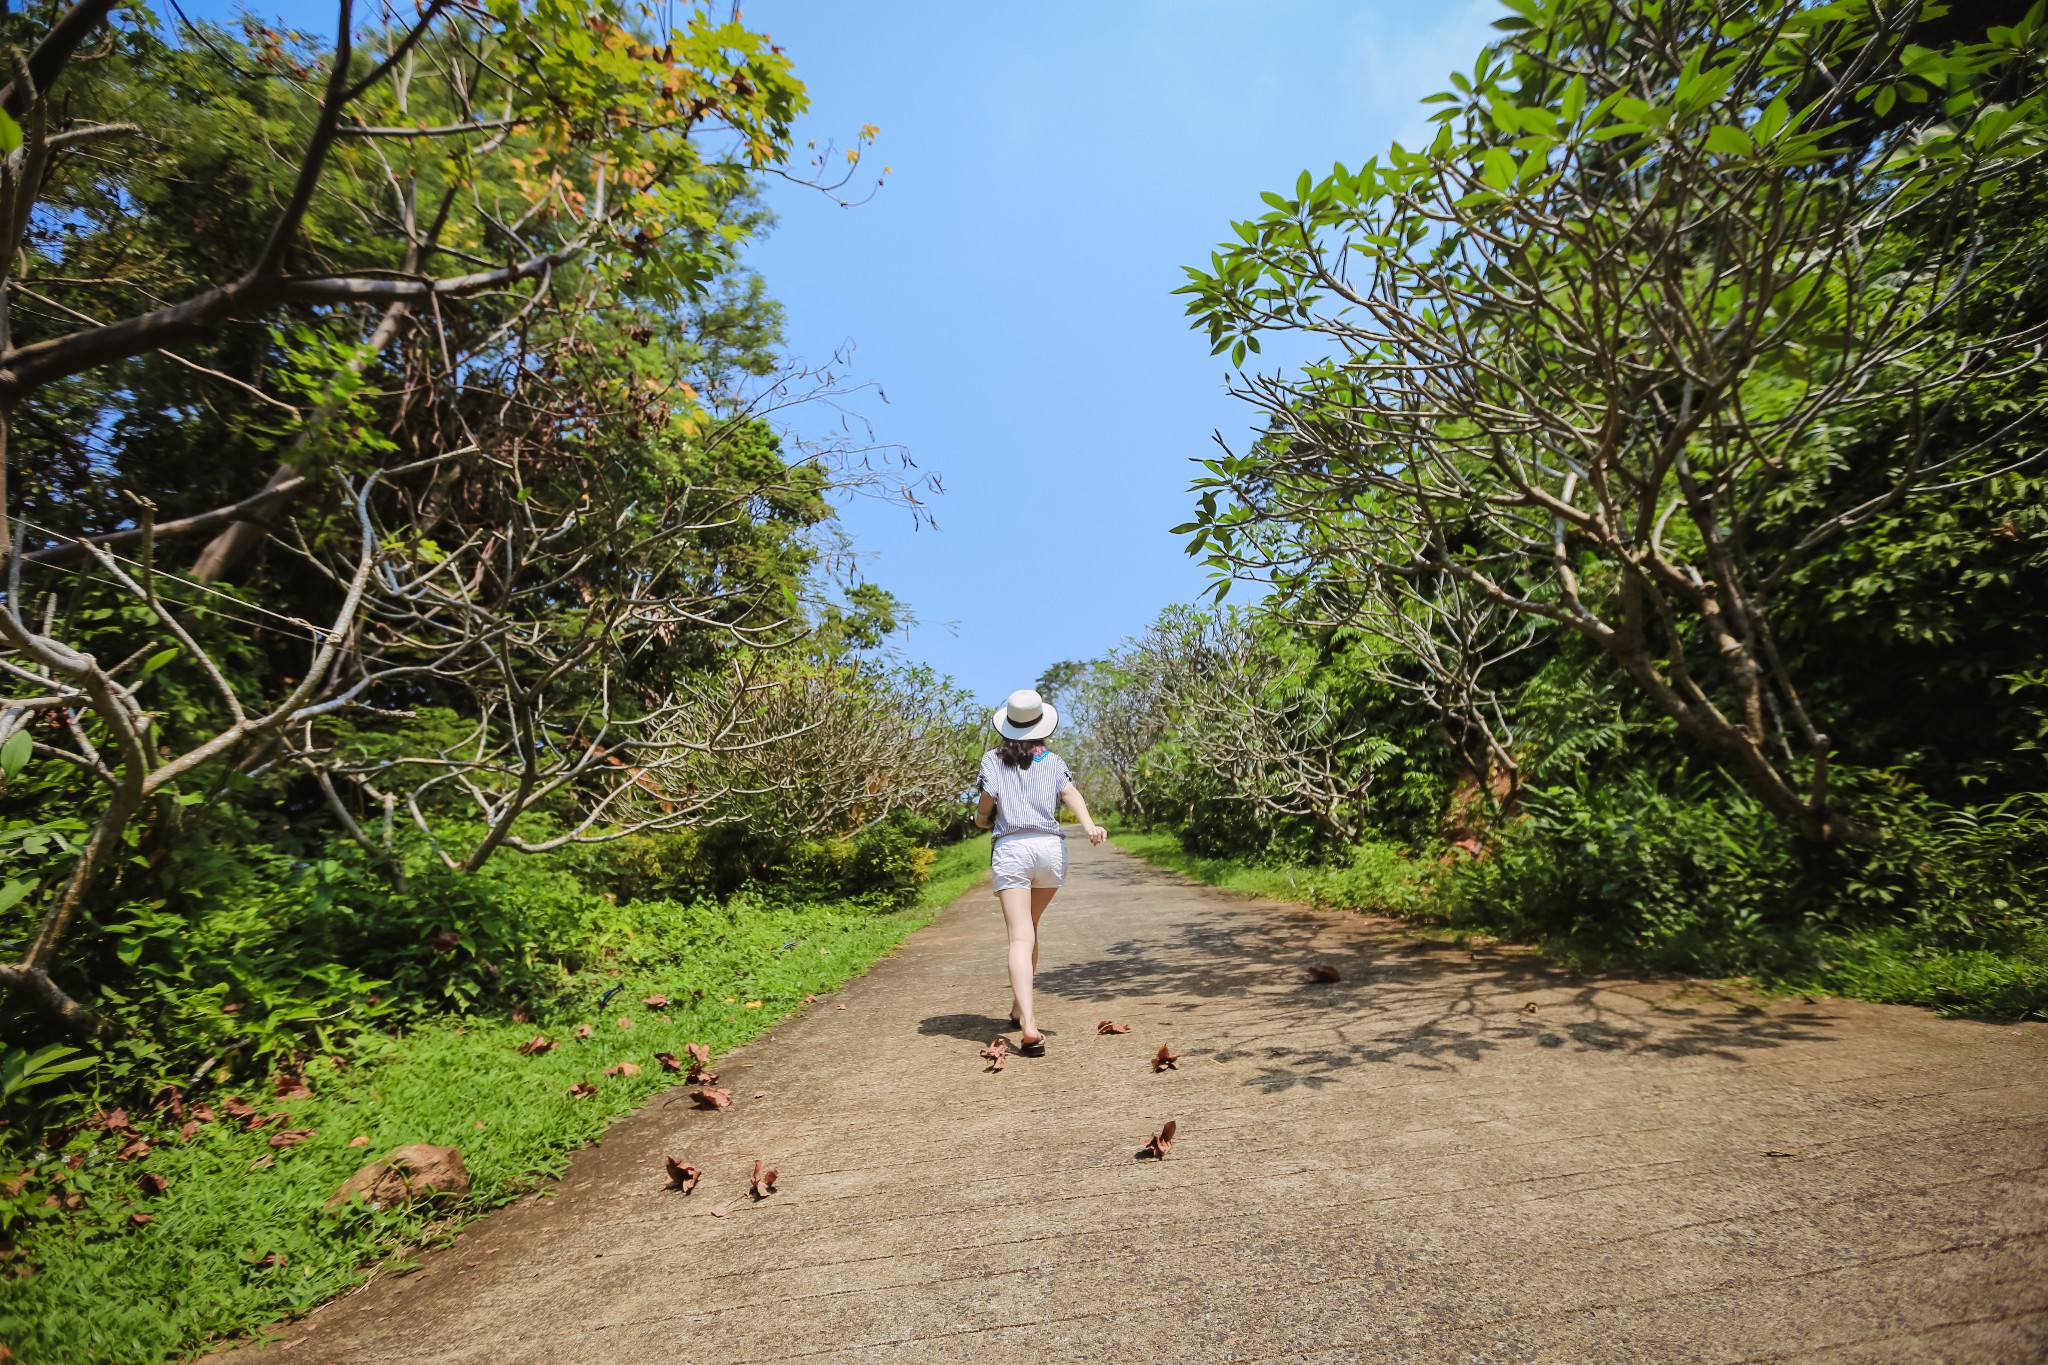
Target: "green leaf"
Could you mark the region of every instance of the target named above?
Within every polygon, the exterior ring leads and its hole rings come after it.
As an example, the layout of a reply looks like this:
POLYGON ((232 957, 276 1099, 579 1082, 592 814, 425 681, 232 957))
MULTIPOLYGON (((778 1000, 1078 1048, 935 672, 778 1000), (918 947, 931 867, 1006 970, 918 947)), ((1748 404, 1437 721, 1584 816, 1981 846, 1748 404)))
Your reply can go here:
POLYGON ((11 908, 25 898, 36 883, 23 879, 14 879, 0 887, 0 913, 11 908))
POLYGON ((1495 190, 1503 190, 1513 183, 1518 171, 1517 163, 1509 151, 1500 146, 1487 149, 1482 166, 1482 178, 1488 186, 1495 190))
POLYGON ((141 676, 147 678, 166 665, 179 655, 181 648, 177 646, 172 646, 152 656, 143 666, 141 676))
POLYGON ((1755 149, 1748 134, 1738 127, 1730 125, 1720 125, 1712 128, 1707 133, 1704 144, 1707 152, 1729 156, 1747 156, 1753 154, 1755 149))
POLYGON ((5 742, 0 744, 0 773, 11 779, 25 768, 31 756, 33 741, 26 729, 22 729, 9 736, 5 742))
POLYGON ((3 110, 0 110, 0 153, 11 153, 22 145, 24 138, 24 133, 17 121, 3 110))

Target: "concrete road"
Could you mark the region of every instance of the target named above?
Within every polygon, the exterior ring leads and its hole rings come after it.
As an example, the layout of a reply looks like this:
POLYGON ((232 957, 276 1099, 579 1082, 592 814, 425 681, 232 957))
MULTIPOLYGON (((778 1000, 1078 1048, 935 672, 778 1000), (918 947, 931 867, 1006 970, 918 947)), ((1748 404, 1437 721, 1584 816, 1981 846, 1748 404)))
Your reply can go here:
POLYGON ((679 1090, 624 1120, 552 1190, 483 1220, 414 1275, 383 1278, 288 1329, 287 1343, 235 1355, 288 1362, 949 1362, 1068 1361, 2043 1362, 2048 1347, 2048 1029, 1944 1021, 1915 1010, 1834 1002, 1762 1008, 1684 982, 1572 978, 1525 955, 1417 943, 1383 922, 1237 899, 1076 841, 1070 883, 1047 917, 1040 984, 1050 1053, 988 1075, 976 1051, 1007 1025, 1001 926, 983 886, 867 976, 719 1065, 739 1101, 726 1113, 695 1111, 679 1090), (690 1197, 663 1191, 665 1153, 707 1170, 690 1197), (757 1204, 744 1194, 757 1155, 781 1170, 778 1192, 757 1204), (1179 1132, 1164 1162, 1133 1155, 1170 1118, 1179 1132), (1163 1042, 1182 1057, 1158 1075, 1148 1061, 1163 1042), (1337 967, 1340 983, 1306 981, 1312 963, 1337 967), (1132 1031, 1098 1037, 1105 1017, 1132 1031))

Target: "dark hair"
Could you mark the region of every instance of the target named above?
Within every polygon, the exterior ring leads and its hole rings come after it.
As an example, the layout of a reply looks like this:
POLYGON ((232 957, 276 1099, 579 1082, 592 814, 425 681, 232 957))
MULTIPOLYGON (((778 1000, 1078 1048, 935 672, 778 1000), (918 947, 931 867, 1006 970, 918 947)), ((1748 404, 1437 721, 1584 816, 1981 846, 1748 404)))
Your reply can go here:
POLYGON ((1014 769, 1026 769, 1031 765, 1037 754, 1046 748, 1042 741, 1004 738, 995 750, 1001 762, 1014 769))

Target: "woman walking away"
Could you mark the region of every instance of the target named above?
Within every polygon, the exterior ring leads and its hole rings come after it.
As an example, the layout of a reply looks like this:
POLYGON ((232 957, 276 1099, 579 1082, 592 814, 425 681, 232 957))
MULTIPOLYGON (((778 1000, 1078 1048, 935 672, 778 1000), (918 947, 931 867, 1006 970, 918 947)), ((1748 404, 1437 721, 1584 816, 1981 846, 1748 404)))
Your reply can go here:
POLYGON ((1012 1023, 1021 1030, 1022 1056, 1044 1056, 1044 1036, 1034 1020, 1032 986, 1037 960, 1037 926, 1064 879, 1066 864, 1065 842, 1058 821, 1058 804, 1063 800, 1074 811, 1091 844, 1101 845, 1107 832, 1095 824, 1065 762, 1043 744, 1059 723, 1056 708, 1029 689, 1012 693, 1005 706, 992 713, 992 723, 1004 740, 982 758, 978 783, 977 825, 993 829, 992 862, 994 885, 1008 929, 1010 982, 1014 997, 1012 1023))

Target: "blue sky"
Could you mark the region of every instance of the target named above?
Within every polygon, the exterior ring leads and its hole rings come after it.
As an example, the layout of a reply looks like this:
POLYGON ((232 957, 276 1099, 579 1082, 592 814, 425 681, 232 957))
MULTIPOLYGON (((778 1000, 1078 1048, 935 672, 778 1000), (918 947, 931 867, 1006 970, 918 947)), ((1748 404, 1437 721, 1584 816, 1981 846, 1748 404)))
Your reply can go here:
MULTIPOLYGON (((801 136, 845 144, 863 122, 881 128, 869 165, 892 167, 887 186, 867 205, 843 210, 814 192, 779 186, 770 196, 782 224, 751 256, 788 312, 791 351, 814 362, 853 344, 853 376, 881 387, 855 403, 880 441, 899 444, 946 483, 933 532, 896 507, 857 503, 846 512, 864 574, 905 598, 921 621, 901 645, 992 703, 1060 659, 1094 657, 1205 583, 1168 528, 1189 518, 1191 461, 1211 451, 1213 431, 1241 440, 1250 412, 1223 394, 1224 365, 1186 325, 1173 290, 1239 218, 1260 212, 1258 194, 1339 159, 1354 165, 1424 126, 1418 101, 1472 61, 1501 11, 1496 0, 1236 0, 1046 0, 1030 5, 754 0, 744 14, 786 47, 815 101, 801 136)), ((308 29, 332 27, 331 7, 272 2, 251 7, 308 29)), ((186 12, 225 17, 243 6, 202 0, 186 12)))

